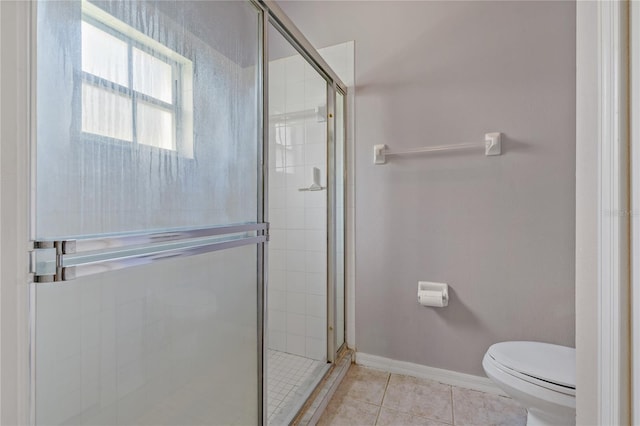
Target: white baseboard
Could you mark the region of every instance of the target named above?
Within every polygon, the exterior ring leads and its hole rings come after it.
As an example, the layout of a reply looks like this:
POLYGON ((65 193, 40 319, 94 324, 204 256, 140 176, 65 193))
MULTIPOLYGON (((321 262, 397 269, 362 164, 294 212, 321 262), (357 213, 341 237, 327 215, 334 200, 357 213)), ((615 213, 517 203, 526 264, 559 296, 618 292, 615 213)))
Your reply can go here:
POLYGON ((381 370, 393 373, 428 379, 455 386, 503 396, 508 396, 488 378, 436 368, 408 362, 400 361, 360 352, 356 352, 356 364, 381 370))

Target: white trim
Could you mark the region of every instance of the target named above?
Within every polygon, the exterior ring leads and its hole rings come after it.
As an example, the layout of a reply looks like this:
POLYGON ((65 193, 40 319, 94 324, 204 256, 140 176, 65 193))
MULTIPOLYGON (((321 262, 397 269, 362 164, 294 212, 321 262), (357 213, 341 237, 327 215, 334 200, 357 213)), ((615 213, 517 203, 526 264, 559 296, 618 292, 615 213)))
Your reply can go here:
POLYGON ((640 425, 640 361, 640 311, 640 55, 636 53, 640 51, 640 2, 633 1, 630 5, 630 31, 631 91, 630 129, 631 133, 631 213, 630 217, 631 223, 631 263, 632 323, 632 350, 631 354, 632 382, 632 424, 640 425))
POLYGON ((5 248, 0 254, 0 306, 3 325, 0 340, 1 363, 0 368, 0 382, 3 390, 0 403, 2 408, 0 424, 30 424, 30 369, 29 346, 29 295, 28 276, 30 171, 29 162, 30 136, 32 59, 34 35, 32 2, 0 2, 2 42, 0 52, 2 58, 0 112, 2 124, 0 138, 1 161, 0 166, 0 243, 5 248))
POLYGON ((355 96, 356 89, 355 78, 355 41, 349 41, 349 54, 347 59, 353 67, 351 75, 347 76, 348 91, 346 98, 346 113, 347 119, 345 123, 347 127, 346 141, 346 170, 347 176, 345 189, 347 196, 345 208, 345 226, 347 232, 345 242, 349 247, 345 246, 346 266, 345 311, 346 328, 345 333, 345 340, 349 348, 355 351, 356 343, 355 310, 356 255, 355 198, 355 96))
POLYGON ((408 362, 400 361, 360 352, 356 352, 356 364, 388 372, 433 380, 442 383, 468 389, 499 395, 504 396, 508 396, 488 378, 442 369, 436 368, 408 362))
MULTIPOLYGON (((2 351, 3 347, 2 334, 2 287, 1 274, 2 265, 1 267, 2 251, 2 226, 0 222, 0 420, 1 422, 3 412, 2 407, 3 407, 2 388, 4 387, 1 382, 2 362, 2 351)), ((1 136, 3 135, 2 130, 2 106, 1 104, 2 94, 2 32, 0 29, 0 178, 2 175, 2 159, 1 136)), ((0 188, 0 213, 1 215, 3 205, 2 200, 2 192, 0 188)), ((2 22, 2 6, 0 3, 0 26, 2 22)))
POLYGON ((347 153, 346 157, 347 163, 347 186, 346 190, 348 195, 346 208, 347 210, 347 220, 345 222, 348 234, 347 237, 350 241, 350 250, 346 250, 347 258, 347 285, 345 299, 347 303, 346 310, 346 317, 347 325, 345 338, 349 347, 355 351, 356 343, 355 310, 356 254, 356 237, 355 214, 356 216, 355 201, 356 196, 355 191, 355 146, 356 142, 355 125, 355 98, 356 90, 355 75, 356 71, 355 54, 355 41, 352 41, 350 46, 349 59, 353 65, 353 74, 350 76, 353 80, 349 84, 347 95, 347 141, 347 153))
POLYGON ((622 1, 598 2, 598 125, 599 130, 598 139, 598 355, 598 400, 599 414, 598 425, 620 425, 629 423, 628 318, 629 249, 628 242, 629 207, 628 200, 628 172, 627 103, 626 80, 627 2, 622 1))

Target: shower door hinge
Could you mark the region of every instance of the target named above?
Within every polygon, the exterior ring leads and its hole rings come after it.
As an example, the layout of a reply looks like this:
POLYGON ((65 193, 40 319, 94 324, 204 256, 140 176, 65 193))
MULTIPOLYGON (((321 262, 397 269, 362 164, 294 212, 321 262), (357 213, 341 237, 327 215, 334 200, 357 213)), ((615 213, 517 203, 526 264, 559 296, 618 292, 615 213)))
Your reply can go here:
POLYGON ((268 222, 266 222, 266 228, 264 232, 265 232, 266 242, 269 242, 270 240, 270 223, 268 222))
POLYGON ((29 271, 33 276, 33 282, 50 282, 63 281, 69 278, 65 276, 65 269, 62 265, 62 254, 75 253, 75 240, 66 240, 64 241, 36 241, 32 243, 33 248, 29 253, 29 271))
POLYGON ((30 260, 30 273, 33 274, 33 282, 51 282, 55 281, 57 270, 58 259, 57 255, 57 251, 55 246, 55 242, 39 242, 37 241, 33 243, 33 249, 29 252, 30 260))

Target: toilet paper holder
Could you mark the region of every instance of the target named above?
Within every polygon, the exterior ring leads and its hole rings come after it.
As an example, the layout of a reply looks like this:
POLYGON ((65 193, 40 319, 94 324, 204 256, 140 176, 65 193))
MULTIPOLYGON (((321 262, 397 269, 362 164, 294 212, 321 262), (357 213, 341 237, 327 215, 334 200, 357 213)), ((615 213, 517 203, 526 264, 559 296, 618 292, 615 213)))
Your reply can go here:
POLYGON ((448 292, 448 284, 444 283, 422 281, 418 281, 418 303, 424 306, 444 307, 448 306, 449 299, 448 292))

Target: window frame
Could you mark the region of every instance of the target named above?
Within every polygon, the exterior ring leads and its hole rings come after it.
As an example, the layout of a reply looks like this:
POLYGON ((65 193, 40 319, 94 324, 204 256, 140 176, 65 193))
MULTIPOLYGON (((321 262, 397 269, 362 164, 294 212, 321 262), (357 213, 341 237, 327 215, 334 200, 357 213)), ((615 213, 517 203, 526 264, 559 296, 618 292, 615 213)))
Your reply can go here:
MULTIPOLYGON (((190 127, 184 125, 184 110, 183 106, 185 83, 185 73, 193 70, 191 61, 166 46, 162 47, 183 60, 183 62, 172 58, 140 39, 149 37, 127 24, 118 20, 116 25, 112 24, 114 18, 108 19, 100 19, 100 15, 105 12, 96 13, 89 9, 84 9, 88 2, 84 2, 80 22, 85 23, 116 38, 127 45, 127 81, 128 87, 102 77, 89 73, 80 66, 80 86, 85 84, 98 89, 108 91, 114 94, 127 97, 131 103, 131 129, 132 139, 128 140, 84 131, 81 124, 78 129, 82 139, 86 141, 92 141, 153 150, 159 150, 168 154, 177 154, 184 157, 193 158, 193 136, 189 137, 185 129, 190 127), (135 48, 171 66, 171 85, 172 99, 170 103, 134 89, 133 54, 135 48), (138 106, 141 102, 170 113, 172 117, 172 148, 167 148, 142 142, 138 138, 138 124, 137 112, 138 106), (140 34, 139 38, 118 29, 125 25, 127 30, 135 34, 140 34)), ((80 117, 83 113, 83 105, 80 104, 80 117)), ((96 8, 90 4, 91 9, 96 8)))

